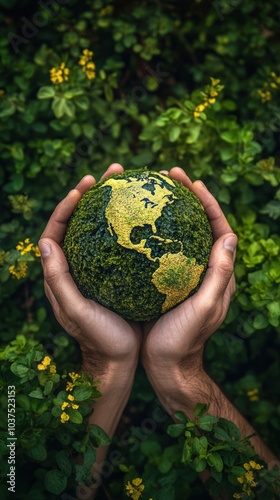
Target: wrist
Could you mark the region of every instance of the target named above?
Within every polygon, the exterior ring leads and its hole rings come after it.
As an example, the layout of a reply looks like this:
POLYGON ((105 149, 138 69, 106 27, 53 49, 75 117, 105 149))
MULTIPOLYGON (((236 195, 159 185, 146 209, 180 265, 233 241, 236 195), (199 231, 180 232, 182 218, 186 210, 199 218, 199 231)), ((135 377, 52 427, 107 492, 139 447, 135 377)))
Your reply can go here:
POLYGON ((172 366, 172 369, 158 370, 155 368, 147 372, 150 381, 162 405, 171 416, 178 410, 182 411, 191 417, 192 417, 195 406, 199 402, 205 402, 205 393, 210 392, 211 380, 204 370, 201 362, 201 364, 195 367, 187 368, 181 365, 172 366))

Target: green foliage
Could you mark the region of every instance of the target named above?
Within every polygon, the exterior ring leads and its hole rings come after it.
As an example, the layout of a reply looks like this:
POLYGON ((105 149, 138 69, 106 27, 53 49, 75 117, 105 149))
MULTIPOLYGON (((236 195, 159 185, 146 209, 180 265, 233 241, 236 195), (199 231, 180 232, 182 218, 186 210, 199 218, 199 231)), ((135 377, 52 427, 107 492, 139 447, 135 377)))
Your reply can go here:
MULTIPOLYGON (((36 369, 45 348, 61 373, 72 372, 79 361, 77 345, 68 339, 54 319, 44 296, 42 275, 36 244, 50 214, 56 205, 84 174, 91 173, 98 178, 111 162, 118 161, 128 169, 146 166, 159 170, 180 164, 193 180, 201 178, 220 203, 239 239, 236 268, 237 290, 225 322, 209 341, 205 353, 205 367, 238 408, 250 421, 275 453, 279 454, 279 409, 280 282, 278 225, 279 221, 279 74, 278 1, 263 2, 259 0, 233 1, 122 2, 93 0, 53 3, 50 11, 39 3, 1 0, 1 30, 0 59, 5 70, 0 77, 1 158, 0 176, 1 194, 0 231, 0 302, 3 379, 1 408, 6 408, 6 385, 17 383, 18 427, 29 429, 22 433, 17 472, 26 481, 30 477, 28 498, 43 498, 45 476, 48 471, 53 492, 61 484, 83 478, 84 472, 75 463, 71 435, 63 429, 72 426, 80 433, 85 417, 82 410, 83 423, 59 423, 59 405, 51 401, 64 399, 65 390, 53 375, 47 377, 36 369), (30 354, 17 352, 25 346, 29 346, 30 354), (31 418, 42 423, 37 428, 31 425, 31 418), (47 22, 39 27, 42 14, 47 22), (48 422, 59 424, 53 429, 48 422)), ((124 458, 120 466, 128 469, 129 482, 139 473, 151 498, 205 498, 206 493, 193 468, 180 462, 181 453, 173 438, 164 434, 165 421, 141 441, 130 432, 125 445, 115 444, 124 458), (137 438, 140 446, 133 451, 137 438)), ((137 428, 152 411, 154 395, 142 373, 138 372, 133 393, 126 412, 125 423, 137 428)), ((122 472, 110 462, 113 472, 108 477, 106 486, 114 498, 122 498, 122 472)), ((211 443, 217 440, 207 416, 202 422, 201 436, 211 432, 211 443)), ((215 470, 214 485, 221 472, 216 455, 209 467, 215 470)), ((228 434, 226 428, 219 423, 218 427, 228 434)), ((95 436, 96 444, 104 438, 95 436)), ((205 464, 197 461, 196 468, 205 464)))
MULTIPOLYGON (((1 367, 0 372, 1 399, 0 430, 1 474, 3 478, 10 470, 10 465, 15 464, 17 472, 16 485, 17 498, 25 498, 34 495, 36 490, 40 491, 40 498, 55 498, 62 493, 74 487, 76 483, 92 483, 91 469, 94 462, 98 446, 111 443, 108 437, 98 426, 88 424, 90 407, 101 394, 96 387, 98 383, 82 374, 77 375, 73 372, 60 374, 56 372, 56 366, 50 356, 44 356, 43 345, 31 335, 19 334, 16 338, 0 350, 1 367), (77 451, 81 456, 84 464, 77 466, 77 451), (14 443, 17 455, 11 447, 14 443), (28 472, 28 482, 25 476, 28 472)), ((1 497, 6 498, 7 490, 6 483, 0 485, 1 497)))

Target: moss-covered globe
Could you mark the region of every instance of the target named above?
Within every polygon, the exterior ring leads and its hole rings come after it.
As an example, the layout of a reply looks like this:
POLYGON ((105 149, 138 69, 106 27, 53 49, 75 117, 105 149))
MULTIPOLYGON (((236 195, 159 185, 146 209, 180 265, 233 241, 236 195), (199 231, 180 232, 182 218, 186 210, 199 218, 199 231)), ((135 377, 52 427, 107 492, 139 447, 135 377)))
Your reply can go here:
POLYGON ((140 169, 117 174, 99 182, 83 195, 68 223, 63 247, 73 278, 82 294, 86 297, 94 300, 129 320, 145 321, 158 317, 189 297, 197 291, 205 274, 212 245, 212 232, 205 212, 198 198, 180 183, 164 175, 151 171, 140 169))

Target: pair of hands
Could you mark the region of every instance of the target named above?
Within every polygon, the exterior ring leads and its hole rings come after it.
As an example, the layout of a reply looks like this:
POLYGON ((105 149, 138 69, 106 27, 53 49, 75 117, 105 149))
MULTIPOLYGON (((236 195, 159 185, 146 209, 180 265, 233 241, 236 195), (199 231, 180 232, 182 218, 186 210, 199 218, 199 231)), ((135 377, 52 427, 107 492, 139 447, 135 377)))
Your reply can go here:
MULTIPOLYGON (((209 337, 222 323, 226 315, 230 301, 235 289, 235 281, 233 273, 237 237, 233 233, 217 202, 200 180, 193 183, 181 168, 175 167, 168 171, 161 171, 186 186, 199 198, 206 211, 213 232, 214 242, 205 278, 198 292, 175 308, 166 313, 156 321, 139 323, 126 321, 116 314, 95 302, 84 298, 79 291, 70 274, 68 264, 61 248, 68 220, 74 209, 84 193, 95 183, 95 179, 87 174, 55 209, 39 241, 39 247, 41 251, 45 283, 45 291, 58 321, 64 329, 78 341, 82 352, 84 369, 91 372, 96 376, 107 376, 111 369, 123 372, 125 377, 134 372, 139 356, 153 385, 158 387, 172 381, 172 373, 183 370, 193 374, 201 369, 204 344, 209 337)), ((107 170, 102 177, 102 180, 114 173, 123 173, 123 167, 115 162, 107 170)))

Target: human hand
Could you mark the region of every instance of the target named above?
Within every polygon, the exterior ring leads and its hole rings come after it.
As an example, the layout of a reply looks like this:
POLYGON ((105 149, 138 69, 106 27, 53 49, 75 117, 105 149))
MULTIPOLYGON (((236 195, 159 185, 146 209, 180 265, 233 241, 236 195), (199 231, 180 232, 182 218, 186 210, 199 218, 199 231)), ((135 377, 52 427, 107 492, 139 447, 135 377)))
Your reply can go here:
POLYGON ((214 242, 210 257, 206 274, 200 289, 192 296, 179 305, 162 316, 159 320, 144 325, 144 332, 145 340, 142 350, 142 362, 153 385, 159 392, 161 386, 167 388, 169 384, 174 385, 175 377, 180 378, 183 372, 185 377, 192 378, 196 372, 202 370, 202 359, 205 342, 211 335, 223 322, 227 313, 231 298, 235 290, 235 281, 233 272, 237 239, 228 223, 217 202, 201 181, 192 182, 183 170, 175 166, 169 173, 170 177, 181 182, 199 198, 206 211, 213 232, 214 242))
MULTIPOLYGON (((125 364, 127 372, 127 364, 136 368, 140 344, 140 326, 132 322, 128 323, 116 314, 95 302, 84 298, 79 291, 70 274, 68 264, 61 248, 68 220, 74 209, 84 193, 96 182, 92 176, 85 176, 78 184, 58 205, 52 215, 38 243, 42 256, 42 262, 44 274, 45 291, 53 309, 56 318, 63 328, 79 342, 83 358, 83 368, 90 371, 95 367, 95 375, 108 374, 108 367, 117 365, 119 377, 121 375, 120 365, 125 364)), ((112 164, 101 178, 105 178, 114 173, 120 173, 124 170, 120 164, 112 164)))

